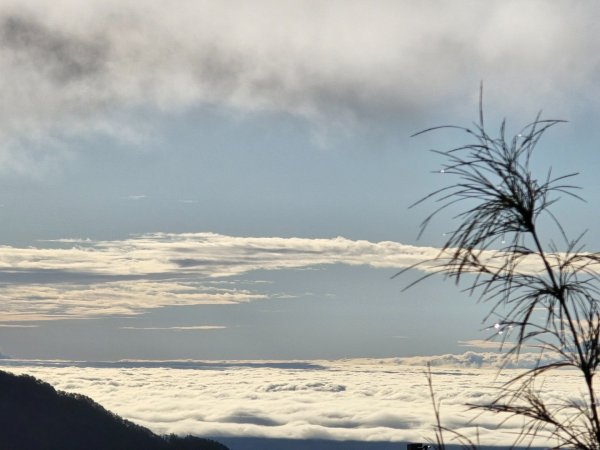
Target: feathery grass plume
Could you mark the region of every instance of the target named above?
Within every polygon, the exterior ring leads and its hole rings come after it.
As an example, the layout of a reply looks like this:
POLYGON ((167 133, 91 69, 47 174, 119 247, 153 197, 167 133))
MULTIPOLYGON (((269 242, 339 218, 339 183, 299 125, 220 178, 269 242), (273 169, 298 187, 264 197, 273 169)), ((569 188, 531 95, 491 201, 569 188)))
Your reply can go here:
MULTIPOLYGON (((429 128, 414 135, 443 130, 457 130, 466 134, 467 144, 445 150, 432 150, 445 160, 440 171, 451 183, 416 202, 413 206, 432 201, 436 208, 421 224, 419 237, 437 215, 450 208, 462 208, 453 218, 457 223, 437 257, 399 272, 397 276, 424 263, 429 272, 408 285, 407 288, 437 273, 464 287, 466 292, 490 303, 490 310, 484 321, 494 318, 507 356, 517 358, 524 346, 538 348, 541 361, 536 367, 515 377, 501 388, 498 397, 487 405, 470 405, 475 409, 524 419, 524 425, 515 444, 530 445, 538 438, 550 438, 562 446, 593 450, 600 450, 600 423, 595 378, 600 362, 600 253, 587 252, 581 242, 584 234, 571 240, 551 210, 562 194, 579 199, 570 180, 576 173, 554 176, 550 168, 541 179, 532 172, 531 163, 535 148, 548 130, 565 121, 541 119, 541 114, 512 137, 507 137, 506 120, 501 122, 498 133, 492 136, 486 128, 480 90, 479 119, 470 128, 452 125, 429 128), (536 384, 541 376, 562 368, 570 368, 580 371, 586 394, 578 401, 566 398, 551 403, 540 397, 536 384), (547 216, 564 240, 562 251, 554 242, 545 243, 540 233, 539 220, 547 216), (542 270, 531 270, 532 263, 536 263, 542 270)), ((433 400, 438 422, 436 433, 437 441, 443 445, 438 433, 445 429, 439 424, 439 406, 433 400)))

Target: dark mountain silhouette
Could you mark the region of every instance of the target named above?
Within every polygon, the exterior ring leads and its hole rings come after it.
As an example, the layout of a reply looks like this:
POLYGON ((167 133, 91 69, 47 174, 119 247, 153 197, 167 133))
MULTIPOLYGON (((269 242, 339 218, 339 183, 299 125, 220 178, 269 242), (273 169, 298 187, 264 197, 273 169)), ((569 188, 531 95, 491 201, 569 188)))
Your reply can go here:
POLYGON ((159 436, 147 429, 124 419, 110 412, 89 398, 82 395, 57 391, 50 385, 31 376, 25 375, 17 376, 0 370, 0 449, 7 450, 228 450, 227 447, 215 441, 195 437, 159 436))

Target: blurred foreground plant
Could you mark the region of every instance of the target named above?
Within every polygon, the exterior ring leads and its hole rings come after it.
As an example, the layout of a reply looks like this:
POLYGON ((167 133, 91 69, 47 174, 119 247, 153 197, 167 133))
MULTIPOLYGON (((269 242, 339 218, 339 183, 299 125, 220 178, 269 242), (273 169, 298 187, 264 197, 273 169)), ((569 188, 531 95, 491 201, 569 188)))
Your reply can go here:
MULTIPOLYGON (((568 183, 573 174, 554 177, 550 169, 542 179, 532 173, 530 161, 536 146, 548 129, 564 121, 537 118, 509 139, 506 135, 506 123, 502 120, 497 137, 492 137, 486 128, 480 94, 479 120, 470 127, 452 126, 433 127, 414 136, 442 129, 452 129, 465 132, 470 143, 446 150, 432 150, 445 159, 440 173, 452 180, 451 184, 428 195, 414 204, 432 201, 438 206, 422 223, 420 235, 440 212, 458 207, 460 211, 453 218, 457 223, 437 257, 406 269, 419 268, 427 272, 408 287, 438 273, 465 287, 465 291, 492 305, 486 319, 496 318, 494 327, 502 336, 502 344, 508 357, 518 358, 522 349, 534 347, 541 353, 536 367, 516 376, 501 388, 495 400, 487 404, 470 406, 476 409, 523 419, 524 423, 514 445, 530 445, 538 438, 548 438, 560 446, 600 450, 600 426, 595 378, 600 362, 600 254, 583 251, 582 235, 570 240, 551 209, 561 195, 580 198, 573 192, 578 188, 568 183), (561 368, 574 368, 581 374, 586 389, 581 399, 566 398, 549 402, 542 397, 536 383, 542 375, 561 368), (546 244, 540 233, 540 221, 548 217, 563 241, 560 247, 551 241, 546 244)), ((439 406, 431 390, 437 420, 436 433, 437 446, 444 449, 443 430, 439 417, 439 406)), ((428 377, 431 388, 431 371, 428 377)))

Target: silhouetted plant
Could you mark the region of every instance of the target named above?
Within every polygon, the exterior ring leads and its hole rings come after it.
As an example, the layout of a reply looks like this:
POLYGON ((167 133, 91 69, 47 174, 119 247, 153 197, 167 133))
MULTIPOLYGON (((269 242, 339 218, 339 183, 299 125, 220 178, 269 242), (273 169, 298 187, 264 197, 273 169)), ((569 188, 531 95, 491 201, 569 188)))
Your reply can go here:
MULTIPOLYGON (((425 269, 427 273, 409 286, 437 273, 466 287, 466 291, 492 304, 486 320, 498 316, 495 326, 502 332, 502 344, 509 357, 518 357, 524 347, 539 349, 540 357, 537 366, 517 376, 502 387, 496 399, 488 404, 470 406, 486 411, 526 419, 515 444, 530 445, 536 437, 552 438, 559 445, 591 450, 600 448, 600 423, 595 378, 600 362, 600 286, 598 273, 600 254, 586 252, 581 242, 583 235, 571 240, 550 209, 562 195, 579 198, 569 181, 576 173, 554 177, 550 169, 542 179, 532 173, 530 162, 535 148, 544 134, 563 120, 544 120, 539 116, 511 138, 507 138, 505 120, 501 123, 497 137, 492 137, 486 128, 480 94, 479 120, 470 127, 446 126, 430 128, 414 136, 442 129, 455 129, 466 133, 471 141, 464 145, 446 150, 433 150, 445 159, 440 171, 453 182, 414 203, 433 201, 439 205, 422 223, 419 236, 437 215, 448 208, 462 208, 454 218, 457 223, 437 257, 412 267, 425 269), (578 370, 586 386, 585 395, 578 402, 568 398, 550 404, 543 399, 535 382, 541 375, 560 368, 572 368, 578 370), (564 241, 561 248, 551 241, 545 244, 540 233, 539 220, 547 216, 564 241)), ((439 406, 434 400, 434 408, 438 418, 437 431, 446 431, 439 423, 439 406)))

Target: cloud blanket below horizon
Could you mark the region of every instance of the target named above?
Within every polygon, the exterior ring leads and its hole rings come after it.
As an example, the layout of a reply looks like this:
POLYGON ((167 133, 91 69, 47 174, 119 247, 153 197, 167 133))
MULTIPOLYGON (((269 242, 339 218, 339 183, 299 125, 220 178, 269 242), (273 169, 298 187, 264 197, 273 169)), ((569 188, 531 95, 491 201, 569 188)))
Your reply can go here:
MULTIPOLYGON (((432 436, 432 412, 423 363, 432 362, 436 397, 442 401, 443 424, 472 438, 478 433, 483 444, 510 445, 520 424, 509 420, 498 431, 499 417, 483 416, 470 423, 473 416, 464 405, 491 401, 495 389, 516 373, 513 369, 498 373, 499 354, 468 352, 462 355, 447 355, 432 357, 322 361, 219 361, 205 362, 181 361, 125 361, 114 363, 80 363, 52 361, 2 361, 1 368, 17 373, 28 373, 53 384, 56 388, 89 396, 114 412, 160 433, 195 434, 206 436, 221 436, 380 441, 420 441, 432 436)), ((548 377, 542 387, 547 398, 577 398, 579 384, 574 372, 562 370, 559 376, 548 377)), ((535 362, 535 355, 523 354, 521 366, 529 366, 535 362)))

